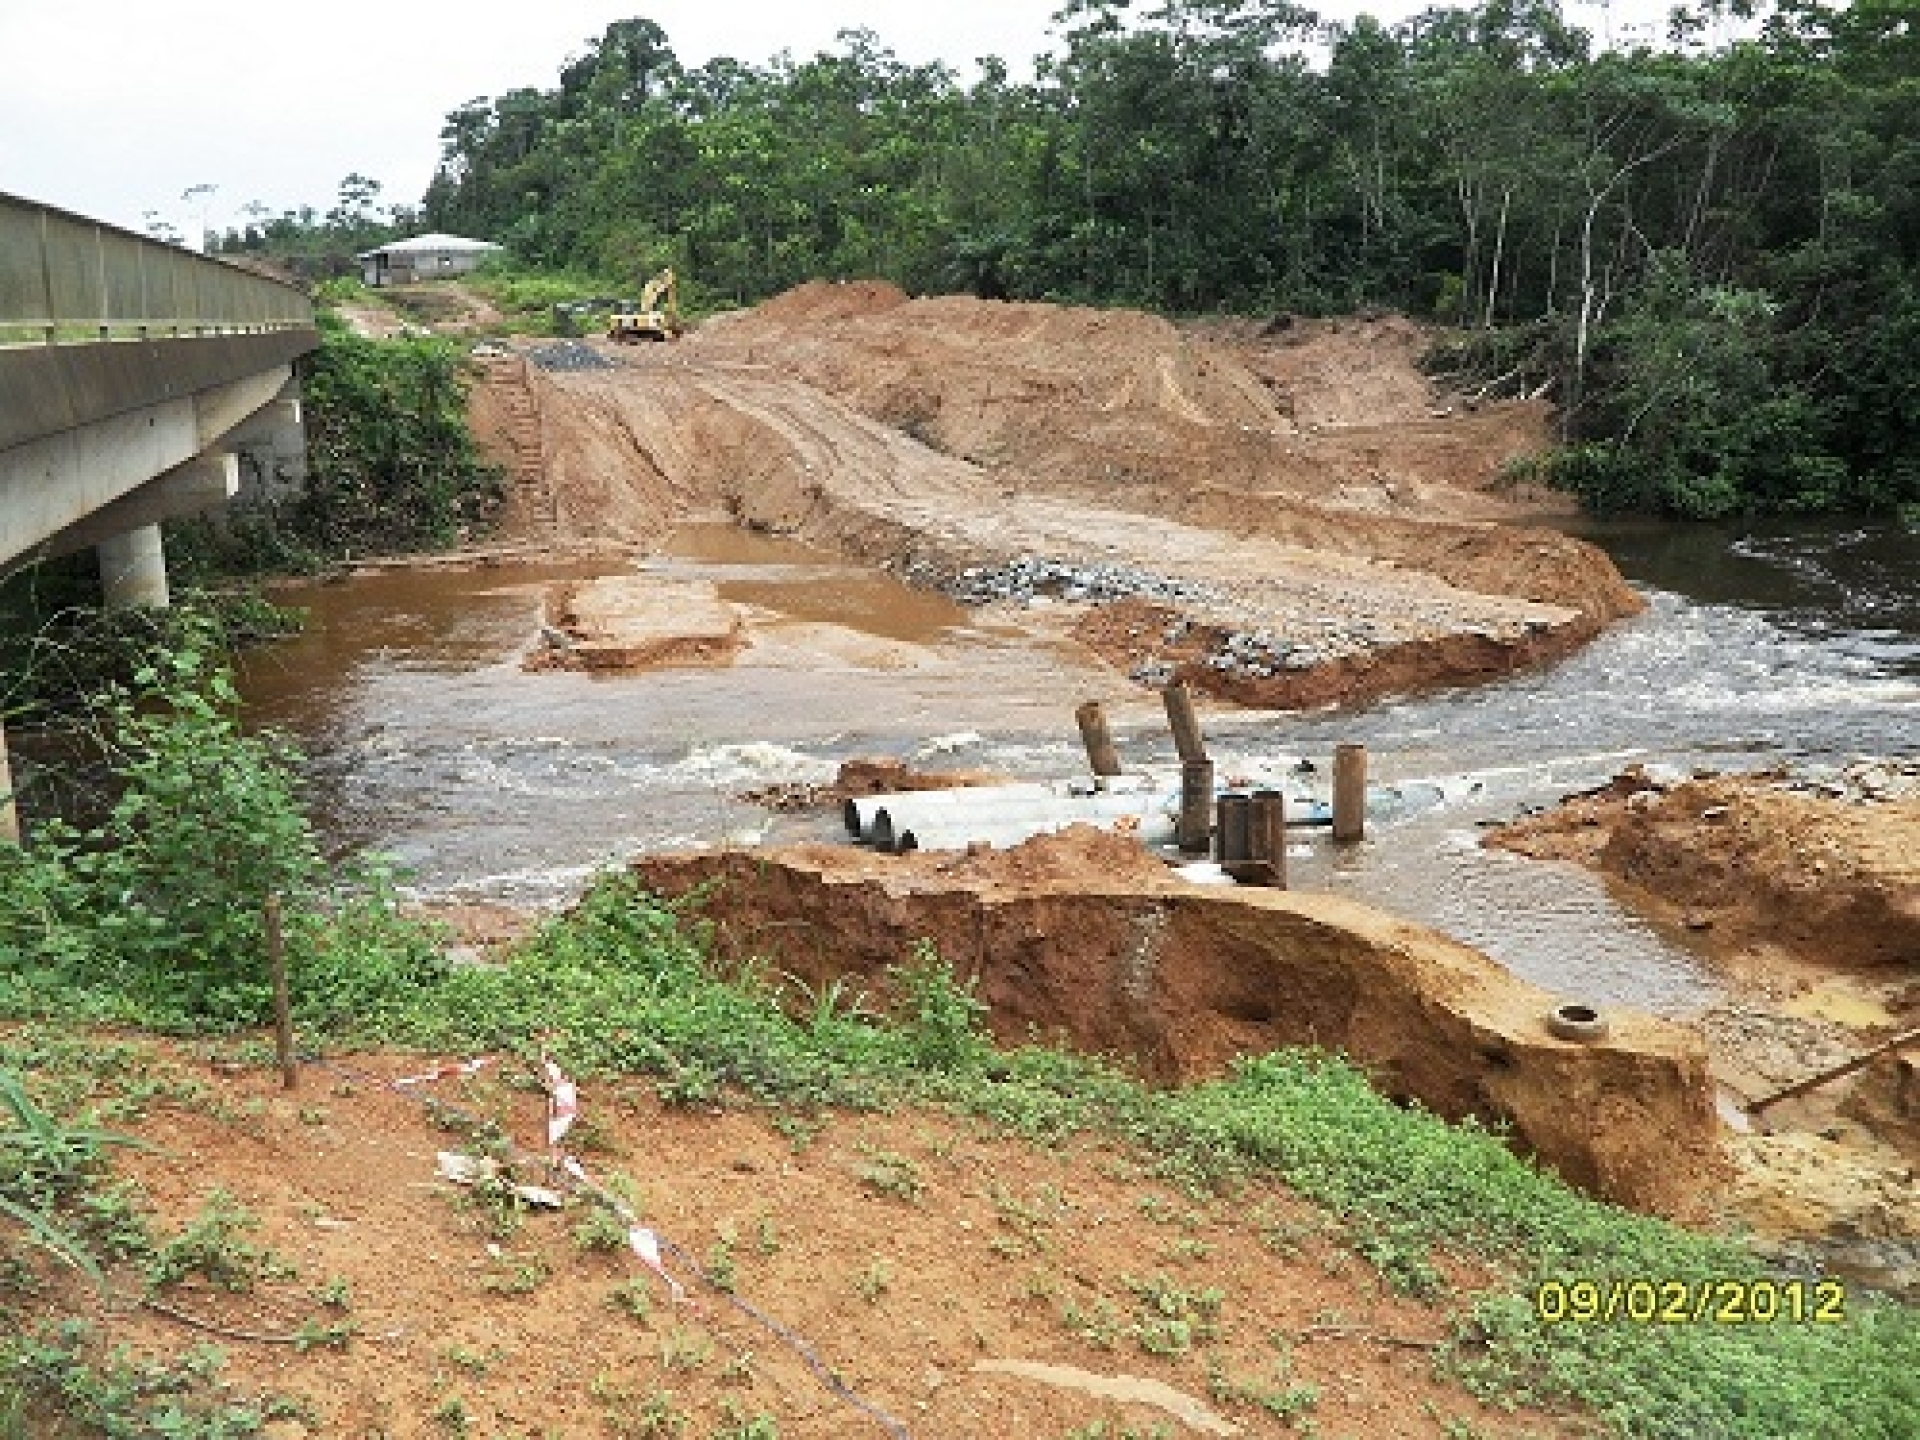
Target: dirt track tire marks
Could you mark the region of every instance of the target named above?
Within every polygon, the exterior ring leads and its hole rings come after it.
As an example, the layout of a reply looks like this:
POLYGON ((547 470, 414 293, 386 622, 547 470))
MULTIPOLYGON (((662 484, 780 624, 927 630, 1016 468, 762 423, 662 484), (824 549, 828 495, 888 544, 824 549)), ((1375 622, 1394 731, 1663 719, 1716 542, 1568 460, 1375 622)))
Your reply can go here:
MULTIPOLYGON (((1608 573, 1573 585, 1551 577, 1580 573, 1579 541, 1487 525, 1368 514, 1278 491, 1248 492, 1240 470, 1218 485, 1202 471, 1178 488, 1126 479, 1160 452, 1204 431, 1241 468, 1264 447, 1295 443, 1253 376, 1178 341, 1170 327, 1146 317, 1036 317, 1019 308, 985 318, 1038 361, 1007 360, 989 390, 1064 397, 1077 421, 1056 417, 1076 458, 1066 475, 950 451, 951 432, 929 422, 909 433, 872 412, 918 405, 943 376, 922 376, 885 397, 831 393, 816 382, 838 365, 817 335, 798 342, 809 364, 789 369, 777 344, 724 339, 621 354, 615 369, 548 375, 546 401, 565 522, 584 537, 649 542, 687 516, 725 514, 743 524, 827 546, 932 588, 952 588, 962 575, 1038 559, 1140 583, 1140 599, 1173 604, 1169 634, 1185 624, 1225 644, 1249 636, 1305 659, 1363 672, 1376 654, 1396 657, 1376 676, 1340 687, 1343 696, 1389 693, 1402 673, 1425 685, 1463 655, 1475 677, 1539 661, 1570 649, 1633 603, 1605 590, 1608 573), (1120 336, 1133 346, 1102 372, 1134 397, 1108 415, 1075 409, 1072 358, 1045 350, 1047 327, 1120 336), (1238 418, 1260 403, 1263 426, 1210 418, 1213 410, 1238 418), (1090 486, 1087 470, 1097 456, 1114 482, 1090 486), (1444 645, 1437 664, 1413 663, 1412 650, 1444 645)), ((1183 663, 1195 684, 1252 704, 1300 690, 1268 664, 1210 676, 1207 656, 1175 656, 1138 628, 1082 635, 1112 662, 1140 675, 1183 663)), ((919 318, 971 314, 957 301, 928 309, 919 318)), ((967 351, 968 375, 999 362, 967 351)), ((1060 612, 1068 624, 1086 607, 1074 602, 1060 612)), ((1086 601, 1078 586, 1063 585, 1068 602, 1086 601)))

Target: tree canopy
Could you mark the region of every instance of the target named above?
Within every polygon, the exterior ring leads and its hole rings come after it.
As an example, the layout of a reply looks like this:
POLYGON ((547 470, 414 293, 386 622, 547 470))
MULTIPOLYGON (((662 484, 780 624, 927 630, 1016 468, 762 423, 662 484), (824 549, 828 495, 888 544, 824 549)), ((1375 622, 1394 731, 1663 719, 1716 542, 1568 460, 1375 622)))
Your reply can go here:
POLYGON ((1425 12, 1393 28, 1368 17, 1333 25, 1284 0, 1067 0, 1055 20, 1062 47, 1023 81, 991 57, 966 81, 947 66, 906 64, 871 31, 846 31, 823 54, 684 66, 652 20, 621 20, 562 69, 556 85, 472 100, 447 117, 441 163, 420 210, 430 226, 502 240, 529 262, 584 270, 625 286, 670 263, 709 304, 750 302, 810 277, 886 276, 913 290, 1134 305, 1174 312, 1400 308, 1461 328, 1458 358, 1508 388, 1550 395, 1560 406, 1567 446, 1553 469, 1598 505, 1712 515, 1752 509, 1877 508, 1920 501, 1920 79, 1920 0, 1782 0, 1757 17, 1749 0, 1706 0, 1676 9, 1663 43, 1601 48, 1551 0, 1501 0, 1425 12), (1731 5, 1748 38, 1709 45, 1731 5))

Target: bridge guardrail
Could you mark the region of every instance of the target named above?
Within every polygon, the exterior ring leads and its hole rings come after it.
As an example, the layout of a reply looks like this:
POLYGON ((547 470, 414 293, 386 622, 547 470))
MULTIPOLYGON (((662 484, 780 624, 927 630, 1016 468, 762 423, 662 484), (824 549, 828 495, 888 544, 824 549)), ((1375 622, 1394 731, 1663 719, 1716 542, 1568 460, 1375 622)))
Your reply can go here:
POLYGON ((312 308, 305 294, 294 286, 125 229, 0 192, 0 345, 134 337, 203 335, 313 326, 312 308))

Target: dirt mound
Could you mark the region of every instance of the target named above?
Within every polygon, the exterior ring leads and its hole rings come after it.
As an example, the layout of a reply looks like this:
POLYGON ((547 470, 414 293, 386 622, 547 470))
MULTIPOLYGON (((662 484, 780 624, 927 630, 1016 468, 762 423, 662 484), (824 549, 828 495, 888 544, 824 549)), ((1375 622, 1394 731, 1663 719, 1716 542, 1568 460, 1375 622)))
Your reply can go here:
MULTIPOLYGON (((1302 389, 1324 413, 1334 375, 1380 370, 1366 407, 1381 424, 1300 428, 1280 379, 1261 376, 1238 356, 1254 342, 1212 343, 1140 312, 905 296, 889 286, 812 284, 715 323, 680 345, 619 354, 612 368, 531 376, 556 537, 649 545, 686 515, 723 513, 748 526, 799 536, 975 604, 1056 605, 1059 632, 1120 601, 1164 610, 1159 633, 1203 637, 1204 647, 1161 645, 1124 615, 1092 619, 1079 637, 1144 684, 1179 673, 1200 689, 1260 706, 1366 699, 1416 686, 1501 673, 1561 655, 1641 603, 1599 552, 1567 536, 1468 519, 1493 504, 1479 490, 1498 462, 1474 417, 1441 417, 1413 363, 1418 329, 1395 317, 1318 328, 1289 343, 1302 389), (1311 371, 1304 359, 1325 344, 1346 357, 1311 371)), ((1509 416, 1496 450, 1520 443, 1509 416)))
POLYGON ((839 809, 847 800, 885 794, 989 786, 1006 783, 1006 776, 984 771, 922 771, 898 757, 855 757, 841 763, 833 783, 783 782, 742 793, 738 798, 782 812, 817 809, 839 809))
MULTIPOLYGON (((722 512, 749 526, 799 536, 977 603, 1039 603, 1021 568, 1040 562, 1051 576, 1044 599, 1070 602, 1058 611, 1063 628, 1084 608, 1137 595, 1167 605, 1187 621, 1223 635, 1261 633, 1300 668, 1351 659, 1398 643, 1424 647, 1463 633, 1511 654, 1502 669, 1563 653, 1589 636, 1596 622, 1568 607, 1533 603, 1454 584, 1414 567, 1186 523, 1169 517, 1008 487, 979 467, 938 452, 796 380, 758 369, 708 363, 679 353, 636 357, 619 370, 540 377, 549 388, 540 408, 554 423, 548 454, 561 533, 609 542, 657 537, 684 514, 722 512)), ((1195 674, 1200 687, 1283 704, 1275 667, 1222 651, 1195 674)))
POLYGON ((530 669, 622 670, 728 664, 747 643, 746 625, 738 607, 722 601, 711 583, 620 575, 559 584, 548 595, 548 622, 543 628, 543 645, 523 662, 530 669))
POLYGON ((1481 953, 1338 897, 1186 885, 1126 838, 1081 827, 1005 850, 884 857, 842 846, 644 857, 633 866, 649 886, 670 897, 702 890, 723 953, 761 958, 817 987, 849 974, 884 994, 887 971, 930 939, 946 962, 975 981, 995 1033, 1007 1041, 1056 1036, 1086 1050, 1128 1055, 1159 1080, 1184 1081, 1221 1073, 1238 1055, 1312 1044, 1347 1053, 1386 1091, 1455 1118, 1470 1114, 1510 1124, 1518 1141, 1577 1185, 1626 1204, 1674 1215, 1694 1209, 1715 1172, 1716 1128, 1700 1040, 1668 1023, 1622 1012, 1600 1044, 1556 1040, 1544 1025, 1554 997, 1514 978, 1481 953))
POLYGON ((783 323, 796 324, 846 319, 879 313, 906 303, 908 298, 905 292, 889 282, 874 280, 833 282, 815 279, 763 302, 751 314, 783 323))
POLYGON ((1646 908, 1701 935, 1732 964, 1757 952, 1794 961, 1813 971, 1840 969, 1876 972, 1889 979, 1912 978, 1920 957, 1920 797, 1861 804, 1779 787, 1777 776, 1703 778, 1665 786, 1636 767, 1603 791, 1493 833, 1486 842, 1529 855, 1579 860, 1626 883, 1646 908))
POLYGON ((1418 362, 1431 343, 1426 330, 1405 316, 1389 315, 1319 319, 1285 316, 1266 322, 1238 320, 1197 322, 1185 328, 1197 338, 1224 349, 1286 399, 1287 414, 1304 429, 1409 423, 1444 417, 1452 406, 1422 371, 1418 362))
POLYGON ((1508 462, 1546 446, 1545 410, 1537 406, 1473 407, 1451 405, 1417 367, 1425 332, 1403 317, 1303 323, 1278 342, 1242 337, 1217 340, 1141 312, 986 301, 945 295, 848 313, 776 300, 699 338, 704 354, 773 364, 947 453, 1093 497, 1159 506, 1201 484, 1238 493, 1281 494, 1368 511, 1440 515, 1502 508, 1483 494, 1508 462))

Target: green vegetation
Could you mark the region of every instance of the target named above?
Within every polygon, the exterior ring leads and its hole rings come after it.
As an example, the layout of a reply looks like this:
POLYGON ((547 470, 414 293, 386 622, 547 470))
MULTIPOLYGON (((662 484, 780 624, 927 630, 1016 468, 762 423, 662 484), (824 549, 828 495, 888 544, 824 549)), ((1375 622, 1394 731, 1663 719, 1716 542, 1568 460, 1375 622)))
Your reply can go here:
MULTIPOLYGON (((717 965, 693 916, 645 895, 627 873, 604 877, 571 915, 548 922, 498 966, 447 968, 430 933, 399 919, 377 884, 344 881, 321 864, 292 789, 284 750, 236 730, 219 674, 177 655, 152 664, 146 695, 102 701, 119 758, 121 798, 97 832, 46 831, 28 852, 0 853, 0 1018, 35 1019, 0 1040, 0 1313, 28 1303, 64 1256, 148 1288, 191 1274, 229 1288, 297 1280, 249 1240, 246 1214, 216 1200, 173 1239, 152 1236, 101 1161, 110 1123, 175 1085, 149 1070, 137 1046, 72 1035, 75 1019, 168 1030, 245 1030, 265 1014, 257 901, 271 888, 286 897, 296 1012, 308 1043, 400 1044, 453 1052, 502 1047, 533 1057, 543 1044, 577 1077, 647 1077, 667 1102, 765 1106, 780 1118, 913 1105, 946 1108, 1044 1144, 1092 1133, 1124 1145, 1150 1175, 1198 1198, 1276 1176, 1328 1216, 1326 1231, 1398 1289, 1448 1303, 1462 1317, 1439 1363, 1491 1400, 1589 1406, 1621 1435, 1902 1436, 1920 1405, 1915 1311, 1851 1296, 1843 1322, 1763 1325, 1542 1324, 1530 1300, 1540 1280, 1653 1276, 1700 1281, 1762 1274, 1745 1248, 1584 1199, 1518 1157, 1495 1135, 1391 1104, 1337 1056, 1291 1051, 1243 1060, 1228 1077, 1181 1090, 1152 1090, 1104 1061, 1033 1046, 1002 1052, 980 1031, 978 1000, 924 947, 891 977, 892 1015, 875 1017, 839 990, 809 995, 759 969, 717 965), (1451 1294, 1436 1253, 1470 1252, 1500 1277, 1481 1295, 1451 1294)), ((84 1433, 155 1433, 125 1418, 188 1384, 203 1415, 225 1414, 200 1369, 135 1374, 80 1333, 0 1326, 0 1418, 57 1403, 84 1433)), ((1176 1355, 1207 1343, 1224 1297, 1155 1273, 1128 1281, 1131 1315, 1100 1299, 1061 1318, 1090 1344, 1176 1355)), ((925 1199, 929 1189, 915 1160, 867 1146, 856 1161, 878 1204, 925 1199)), ((1064 1200, 999 1198, 1006 1224, 1037 1253, 1064 1200)), ((544 1261, 505 1251, 476 1285, 518 1295, 545 1281, 544 1261)), ((300 1333, 317 1345, 345 1338, 334 1301, 310 1282, 294 1292, 323 1309, 300 1333)), ((695 1370, 712 1358, 698 1337, 667 1331, 661 1364, 695 1370)), ((739 1256, 730 1230, 715 1244, 708 1268, 730 1283, 739 1256)), ((1309 1388, 1281 1386, 1271 1405, 1298 1412, 1313 1403, 1309 1388)), ((888 1278, 876 1268, 857 1282, 878 1303, 888 1278)), ((614 1292, 612 1302, 645 1312, 644 1297, 614 1292)))
POLYGON ((231 679, 205 648, 156 649, 126 687, 112 686, 93 699, 81 735, 109 772, 99 821, 85 828, 55 817, 38 820, 26 848, 0 847, 0 1014, 81 1014, 101 1022, 126 1021, 179 1030, 258 1024, 267 1016, 271 989, 264 971, 265 901, 278 894, 286 907, 289 955, 309 983, 336 985, 328 1004, 352 1005, 370 960, 427 975, 440 964, 430 940, 393 919, 385 875, 374 867, 328 870, 298 797, 292 752, 276 737, 243 733, 231 679))
MULTIPOLYGON (((1200 311, 1340 313, 1383 304, 1462 327, 1450 360, 1489 393, 1543 393, 1559 401, 1569 449, 1546 472, 1602 508, 1639 507, 1698 517, 1753 510, 1888 509, 1920 501, 1920 395, 1911 358, 1920 346, 1920 143, 1913 126, 1920 58, 1909 0, 1782 0, 1754 22, 1745 5, 1701 0, 1673 11, 1665 36, 1601 48, 1556 0, 1498 0, 1428 11, 1390 28, 1367 16, 1325 24, 1309 7, 1238 0, 1066 0, 1056 20, 1059 46, 1025 83, 991 57, 968 82, 942 64, 908 65, 866 30, 815 56, 681 64, 662 28, 644 17, 617 21, 564 66, 550 89, 531 84, 463 105, 446 117, 441 164, 418 210, 391 217, 505 242, 521 264, 580 282, 510 282, 548 305, 596 285, 629 294, 661 264, 677 268, 696 307, 748 303, 812 277, 886 276, 912 289, 1200 311)), ((374 196, 352 175, 333 209, 258 226, 228 244, 296 252, 368 242, 374 196)))
POLYGON ((323 324, 321 348, 307 361, 304 389, 309 450, 306 483, 296 494, 230 514, 221 523, 199 522, 170 527, 169 540, 187 570, 225 574, 310 570, 353 557, 443 548, 481 533, 497 509, 503 486, 499 472, 481 461, 466 419, 467 364, 462 347, 452 341, 425 337, 373 340, 353 336, 334 324, 323 324))
MULTIPOLYGON (((156 1065, 142 1045, 70 1032, 62 1027, 11 1027, 0 1043, 0 1438, 175 1435, 183 1440, 216 1440, 256 1434, 272 1419, 298 1417, 298 1408, 270 1397, 236 1397, 218 1378, 224 1356, 214 1347, 195 1346, 170 1359, 140 1358, 106 1342, 95 1324, 80 1318, 26 1323, 69 1266, 79 1268, 96 1298, 110 1289, 152 1298, 190 1275, 231 1290, 290 1278, 288 1267, 244 1238, 257 1222, 229 1198, 217 1195, 174 1236, 155 1232, 139 1195, 109 1174, 106 1149, 134 1143, 100 1121, 132 1119, 157 1100, 200 1105, 205 1098, 194 1084, 156 1065)), ((285 1339, 298 1350, 341 1342, 352 1327, 311 1317, 285 1339)))
POLYGON ((132 608, 105 612, 98 608, 97 564, 89 554, 30 566, 0 586, 0 713, 9 725, 53 723, 85 711, 91 698, 110 685, 131 686, 135 672, 148 665, 155 654, 226 655, 259 641, 298 633, 304 618, 302 611, 279 607, 254 594, 213 592, 184 586, 170 609, 132 608))

